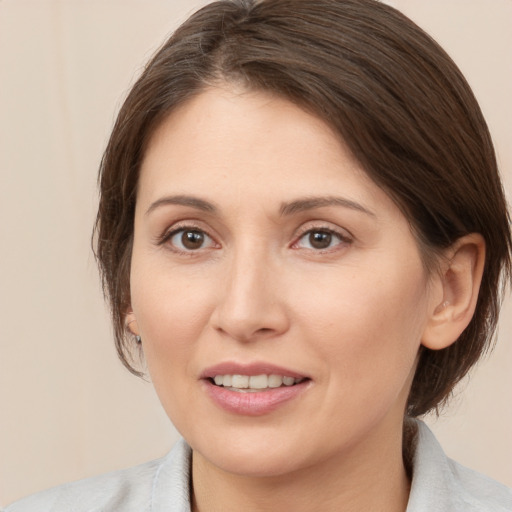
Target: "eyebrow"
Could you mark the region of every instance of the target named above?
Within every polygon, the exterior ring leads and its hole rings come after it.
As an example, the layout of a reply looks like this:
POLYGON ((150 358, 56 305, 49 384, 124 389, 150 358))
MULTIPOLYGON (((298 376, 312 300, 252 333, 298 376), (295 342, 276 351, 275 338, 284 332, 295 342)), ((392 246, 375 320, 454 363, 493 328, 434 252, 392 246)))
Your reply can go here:
POLYGON ((167 196, 157 200, 151 204, 145 213, 147 215, 156 209, 163 206, 170 205, 178 205, 187 206, 210 213, 214 213, 218 210, 213 204, 205 200, 193 196, 181 195, 176 195, 172 196, 167 196))
MULTIPOLYGON (((329 197, 309 197, 298 199, 288 203, 283 203, 280 208, 280 216, 287 216, 313 209, 332 206, 339 206, 362 212, 370 216, 375 217, 374 213, 355 201, 340 197, 327 196, 329 197)), ((163 206, 170 205, 180 205, 195 208, 210 213, 216 213, 218 209, 211 203, 205 200, 193 196, 183 195, 176 195, 160 198, 151 204, 145 213, 147 215, 156 209, 163 206)))
POLYGON ((364 213, 372 217, 376 217, 375 213, 371 211, 355 201, 340 197, 332 196, 326 197, 309 197, 298 199, 288 203, 283 203, 280 209, 281 216, 286 216, 305 211, 318 208, 332 206, 339 206, 364 213))

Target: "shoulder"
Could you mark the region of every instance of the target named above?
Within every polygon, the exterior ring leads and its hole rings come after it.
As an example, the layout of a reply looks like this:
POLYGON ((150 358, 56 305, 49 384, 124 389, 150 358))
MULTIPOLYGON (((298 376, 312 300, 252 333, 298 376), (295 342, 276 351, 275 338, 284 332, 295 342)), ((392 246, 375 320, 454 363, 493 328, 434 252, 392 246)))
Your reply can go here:
MULTIPOLYGON (((188 479, 190 451, 184 441, 180 441, 165 457, 135 467, 98 476, 59 486, 24 498, 7 507, 4 512, 139 512, 153 510, 154 499, 158 499, 158 489, 164 487, 167 493, 166 500, 180 504, 188 505, 188 486, 183 485, 188 479), (165 486, 160 482, 165 479, 165 486)), ((175 511, 188 510, 181 506, 175 511)))
POLYGON ((512 490, 490 478, 461 465, 447 457, 431 431, 424 423, 418 421, 418 435, 416 451, 413 466, 413 475, 409 505, 406 512, 426 512, 431 510, 457 512, 512 512, 512 490))
MULTIPOLYGON (((31 495, 7 507, 6 512, 16 512, 77 511, 116 510, 115 505, 134 502, 139 503, 151 495, 151 483, 162 461, 157 460, 132 468, 114 472, 66 484, 31 495)), ((142 506, 141 511, 146 510, 142 506)))
POLYGON ((512 512, 512 489, 488 477, 473 470, 463 466, 448 458, 448 465, 460 498, 460 502, 472 507, 465 510, 472 510, 500 512, 512 512))

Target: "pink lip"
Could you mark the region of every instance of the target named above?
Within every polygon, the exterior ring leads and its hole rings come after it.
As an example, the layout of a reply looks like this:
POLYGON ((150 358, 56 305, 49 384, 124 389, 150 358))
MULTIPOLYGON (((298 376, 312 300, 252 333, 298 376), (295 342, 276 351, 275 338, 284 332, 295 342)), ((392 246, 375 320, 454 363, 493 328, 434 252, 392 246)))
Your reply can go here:
POLYGON ((247 363, 224 362, 205 369, 201 374, 199 378, 204 379, 213 378, 217 375, 243 375, 254 376, 266 374, 267 375, 276 375, 287 376, 295 378, 309 378, 307 376, 285 368, 269 363, 260 362, 252 363, 247 363))
POLYGON ((201 375, 202 382, 205 390, 214 403, 226 411, 235 414, 249 416, 260 416, 271 412, 303 394, 304 391, 310 387, 311 380, 305 376, 288 369, 265 363, 240 364, 229 362, 225 362, 206 369, 201 375), (263 391, 253 392, 234 391, 230 389, 215 385, 211 379, 216 375, 236 375, 234 374, 254 376, 262 374, 288 376, 296 378, 304 378, 305 380, 292 386, 284 386, 277 388, 269 388, 263 391))

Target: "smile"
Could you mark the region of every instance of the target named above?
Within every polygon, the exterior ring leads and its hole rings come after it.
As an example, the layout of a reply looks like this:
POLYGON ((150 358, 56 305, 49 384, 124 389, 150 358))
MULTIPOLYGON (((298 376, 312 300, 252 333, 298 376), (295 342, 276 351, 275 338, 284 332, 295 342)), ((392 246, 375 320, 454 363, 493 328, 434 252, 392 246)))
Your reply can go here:
POLYGON ((268 374, 254 375, 224 374, 226 375, 215 375, 213 381, 216 386, 221 386, 233 391, 246 392, 257 392, 262 390, 279 388, 283 386, 291 386, 298 384, 304 380, 304 378, 296 378, 288 376, 274 374, 266 375, 268 374))

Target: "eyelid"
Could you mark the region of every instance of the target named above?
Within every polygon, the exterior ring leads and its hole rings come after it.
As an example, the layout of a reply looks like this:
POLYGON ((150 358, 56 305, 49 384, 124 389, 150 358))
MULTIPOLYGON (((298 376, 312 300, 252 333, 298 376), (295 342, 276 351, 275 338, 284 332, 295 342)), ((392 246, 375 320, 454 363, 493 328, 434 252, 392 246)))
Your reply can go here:
MULTIPOLYGON (((182 220, 184 221, 179 221, 173 224, 160 235, 156 237, 155 241, 156 245, 161 246, 167 244, 172 238, 176 234, 181 231, 198 231, 204 233, 207 237, 211 239, 215 246, 218 246, 213 248, 218 248, 220 246, 215 237, 210 234, 210 230, 204 228, 201 224, 193 220, 182 220)), ((198 253, 203 249, 198 249, 194 251, 184 251, 174 246, 172 250, 178 253, 190 255, 194 253, 198 253)), ((204 249, 210 249, 210 247, 204 249)))
POLYGON ((297 239, 301 237, 305 234, 312 231, 326 231, 336 235, 345 240, 351 241, 355 238, 349 230, 325 221, 311 221, 306 223, 299 227, 296 234, 294 238, 297 239))
MULTIPOLYGON (((341 244, 351 244, 354 240, 354 236, 346 229, 332 226, 331 224, 323 223, 308 223, 300 227, 297 233, 294 237, 294 240, 291 245, 291 248, 298 248, 297 245, 302 238, 307 234, 313 232, 327 232, 339 238, 341 244)), ((329 248, 327 249, 316 249, 313 251, 319 253, 332 251, 336 249, 332 248, 329 248)))
MULTIPOLYGON (((159 235, 155 237, 155 244, 159 246, 166 245, 177 232, 189 230, 202 232, 211 239, 215 247, 209 247, 202 249, 184 251, 174 246, 172 250, 176 252, 190 255, 213 248, 220 248, 221 244, 217 241, 217 237, 211 234, 211 230, 204 227, 203 223, 192 219, 188 219, 176 222, 166 229, 159 235)), ((322 231, 330 233, 339 238, 340 243, 350 244, 354 241, 354 237, 347 229, 332 225, 331 223, 310 221, 299 227, 293 238, 293 242, 289 246, 295 248, 302 237, 308 233, 316 231, 322 231)), ((324 250, 315 248, 315 252, 324 252, 331 251, 334 249, 330 248, 324 250)))

